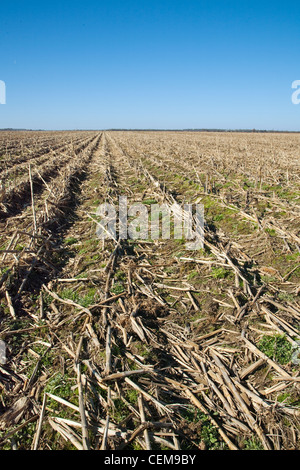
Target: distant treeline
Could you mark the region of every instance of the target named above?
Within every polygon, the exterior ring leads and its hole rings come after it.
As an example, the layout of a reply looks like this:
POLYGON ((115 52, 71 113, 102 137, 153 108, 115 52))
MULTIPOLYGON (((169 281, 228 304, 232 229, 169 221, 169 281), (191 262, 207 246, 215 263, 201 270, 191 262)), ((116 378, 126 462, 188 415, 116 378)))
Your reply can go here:
POLYGON ((29 129, 24 129, 8 128, 2 128, 4 129, 0 129, 0 131, 12 131, 16 132, 21 131, 31 132, 32 130, 32 132, 43 131, 42 129, 35 129, 37 130, 29 129))
POLYGON ((26 129, 22 129, 6 128, 2 128, 4 129, 0 129, 0 131, 29 131, 26 129))
POLYGON ((106 129, 111 132, 116 131, 120 131, 124 132, 128 131, 135 132, 221 132, 244 133, 299 133, 299 131, 271 130, 249 129, 187 129, 131 129, 125 129, 119 128, 121 129, 106 129))
MULTIPOLYGON (((274 130, 250 129, 195 129, 138 129, 116 128, 106 129, 104 131, 115 132, 119 131, 126 132, 213 132, 252 133, 299 133, 300 131, 274 130)), ((0 130, 1 131, 15 131, 38 132, 62 132, 62 130, 58 130, 54 129, 50 130, 38 129, 22 129, 8 128, 4 128, 0 130)), ((65 129, 64 131, 100 131, 105 129, 65 129)))

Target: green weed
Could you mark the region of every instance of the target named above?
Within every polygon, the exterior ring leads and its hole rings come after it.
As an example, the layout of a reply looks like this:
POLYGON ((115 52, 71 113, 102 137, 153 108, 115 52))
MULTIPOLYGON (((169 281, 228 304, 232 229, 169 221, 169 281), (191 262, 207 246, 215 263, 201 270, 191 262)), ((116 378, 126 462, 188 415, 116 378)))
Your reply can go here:
POLYGON ((276 335, 272 336, 264 335, 260 341, 258 346, 260 350, 270 358, 276 361, 281 364, 286 364, 290 362, 292 357, 292 344, 288 341, 284 335, 276 335))
POLYGON ((124 287, 122 283, 118 282, 117 281, 111 289, 111 292, 117 295, 122 293, 123 291, 124 293, 124 287))
POLYGON ((78 242, 78 240, 74 237, 70 237, 66 239, 65 238, 64 244, 69 246, 74 244, 78 242))
POLYGON ((200 440, 204 441, 205 445, 208 450, 217 450, 223 448, 223 444, 220 440, 220 437, 217 429, 211 422, 208 416, 203 413, 198 409, 192 406, 189 406, 184 410, 182 414, 185 419, 188 423, 201 423, 201 426, 199 436, 200 440))
POLYGON ((74 291, 70 288, 67 288, 62 291, 60 295, 62 299, 68 299, 73 301, 86 308, 94 302, 94 300, 96 293, 96 289, 94 288, 90 288, 87 292, 86 294, 82 295, 76 291, 74 291))
POLYGON ((278 295, 278 299, 282 301, 288 301, 292 302, 294 300, 294 296, 292 294, 285 292, 280 292, 278 295))
POLYGON ((226 278, 229 274, 228 270, 222 267, 216 268, 217 267, 212 267, 212 277, 216 279, 222 279, 226 278))
POLYGON ((264 448, 261 442, 255 437, 252 437, 245 441, 245 450, 263 450, 264 448))
POLYGON ((191 280, 197 277, 199 274, 197 270, 192 270, 187 276, 187 280, 191 280))

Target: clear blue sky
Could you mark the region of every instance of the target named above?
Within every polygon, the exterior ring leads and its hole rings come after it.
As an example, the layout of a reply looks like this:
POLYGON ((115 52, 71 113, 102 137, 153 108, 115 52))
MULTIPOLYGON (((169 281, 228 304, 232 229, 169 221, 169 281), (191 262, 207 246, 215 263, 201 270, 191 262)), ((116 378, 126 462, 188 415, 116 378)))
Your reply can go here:
POLYGON ((0 105, 0 128, 8 127, 43 129, 172 128, 243 128, 300 130, 300 105, 291 104, 292 82, 300 78, 300 18, 298 1, 230 0, 226 1, 200 0, 121 0, 73 1, 55 0, 47 1, 17 0, 0 3, 0 80, 5 81, 7 90, 6 105, 0 105))

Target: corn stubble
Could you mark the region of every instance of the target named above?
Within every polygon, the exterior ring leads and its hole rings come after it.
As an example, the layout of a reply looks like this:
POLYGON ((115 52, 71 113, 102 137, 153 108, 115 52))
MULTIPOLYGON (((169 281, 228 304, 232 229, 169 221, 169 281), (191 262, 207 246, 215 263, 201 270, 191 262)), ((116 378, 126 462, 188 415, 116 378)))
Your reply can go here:
POLYGON ((0 338, 6 344, 6 362, 0 365, 0 443, 2 449, 154 450, 241 449, 290 450, 299 448, 299 386, 298 347, 300 311, 299 295, 300 251, 299 214, 299 134, 195 132, 79 132, 2 132, 0 136, 0 258, 0 338), (182 241, 173 239, 141 240, 97 239, 97 206, 105 201, 117 205, 119 195, 127 196, 129 203, 143 202, 147 208, 149 201, 181 206, 184 202, 204 204, 204 249, 188 251, 182 241))

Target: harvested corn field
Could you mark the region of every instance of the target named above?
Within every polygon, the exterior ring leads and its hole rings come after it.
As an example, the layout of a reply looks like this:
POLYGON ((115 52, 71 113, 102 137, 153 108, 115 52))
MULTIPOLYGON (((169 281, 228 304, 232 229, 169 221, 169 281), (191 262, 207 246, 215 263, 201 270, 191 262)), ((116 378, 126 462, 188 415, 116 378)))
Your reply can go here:
POLYGON ((208 132, 79 131, 75 132, 2 132, 0 136, 0 259, 0 337, 2 348, 0 359, 0 449, 47 450, 75 449, 108 450, 244 450, 299 450, 300 272, 300 191, 299 134, 208 132), (100 239, 96 232, 99 222, 98 206, 105 203, 117 206, 120 196, 127 198, 128 204, 141 203, 147 210, 154 204, 181 207, 184 203, 204 205, 204 236, 202 249, 187 250, 184 237, 120 238, 118 229, 114 238, 100 239))

